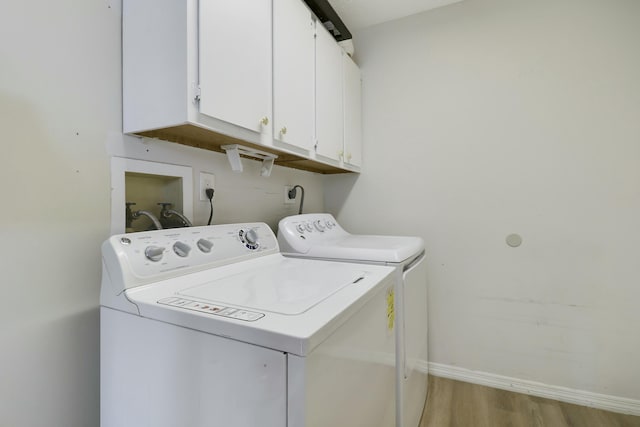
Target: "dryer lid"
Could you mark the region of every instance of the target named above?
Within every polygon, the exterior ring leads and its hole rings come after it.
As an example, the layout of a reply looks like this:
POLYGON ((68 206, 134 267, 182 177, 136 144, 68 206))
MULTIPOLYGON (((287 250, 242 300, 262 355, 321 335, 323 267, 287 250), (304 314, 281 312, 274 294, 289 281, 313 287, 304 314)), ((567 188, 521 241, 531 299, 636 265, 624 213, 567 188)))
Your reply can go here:
POLYGON ((418 237, 399 236, 356 235, 349 234, 335 239, 328 239, 324 241, 316 241, 305 255, 320 258, 387 263, 401 263, 415 256, 424 250, 424 240, 418 237))

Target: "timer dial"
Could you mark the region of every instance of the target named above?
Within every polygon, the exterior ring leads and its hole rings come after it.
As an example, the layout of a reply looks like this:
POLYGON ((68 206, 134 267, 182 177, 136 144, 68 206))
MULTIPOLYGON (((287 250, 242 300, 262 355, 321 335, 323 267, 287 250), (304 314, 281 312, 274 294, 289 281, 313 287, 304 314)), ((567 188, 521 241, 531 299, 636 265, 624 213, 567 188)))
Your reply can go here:
POLYGON ((258 238, 258 234, 253 228, 248 230, 240 230, 239 235, 241 242, 244 243, 247 248, 253 250, 257 249, 259 246, 258 238))
POLYGON ((249 229, 251 230, 246 231, 244 237, 247 243, 252 244, 252 245, 257 243, 258 239, 258 235, 256 231, 253 229, 249 229))

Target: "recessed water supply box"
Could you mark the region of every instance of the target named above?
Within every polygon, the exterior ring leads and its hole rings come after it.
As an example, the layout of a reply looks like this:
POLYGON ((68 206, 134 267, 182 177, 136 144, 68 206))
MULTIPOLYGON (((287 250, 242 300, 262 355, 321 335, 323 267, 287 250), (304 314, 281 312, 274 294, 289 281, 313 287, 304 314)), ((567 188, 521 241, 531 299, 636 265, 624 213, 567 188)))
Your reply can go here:
POLYGON ((171 223, 180 220, 174 216, 169 219, 161 219, 162 203, 171 204, 170 208, 181 213, 191 221, 193 217, 193 176, 192 167, 117 157, 113 157, 111 163, 111 234, 142 231, 158 228, 159 225, 165 228, 181 225, 171 223))

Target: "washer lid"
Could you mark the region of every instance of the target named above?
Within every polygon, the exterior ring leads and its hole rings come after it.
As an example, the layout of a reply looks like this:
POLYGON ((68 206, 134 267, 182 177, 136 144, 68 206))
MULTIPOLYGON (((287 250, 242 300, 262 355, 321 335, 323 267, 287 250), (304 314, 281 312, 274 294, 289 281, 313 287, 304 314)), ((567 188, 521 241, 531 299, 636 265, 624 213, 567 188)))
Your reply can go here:
POLYGON ((224 277, 181 290, 178 294, 187 297, 219 303, 225 305, 241 306, 250 309, 288 315, 298 315, 308 310, 333 294, 364 276, 364 272, 348 264, 335 264, 330 268, 309 260, 305 262, 285 258, 282 262, 261 268, 224 277))
POLYGON ((418 254, 424 250, 424 243, 423 239, 418 237, 400 236, 356 235, 349 234, 338 238, 322 241, 316 241, 305 255, 320 258, 347 260, 381 262, 401 263, 418 254))

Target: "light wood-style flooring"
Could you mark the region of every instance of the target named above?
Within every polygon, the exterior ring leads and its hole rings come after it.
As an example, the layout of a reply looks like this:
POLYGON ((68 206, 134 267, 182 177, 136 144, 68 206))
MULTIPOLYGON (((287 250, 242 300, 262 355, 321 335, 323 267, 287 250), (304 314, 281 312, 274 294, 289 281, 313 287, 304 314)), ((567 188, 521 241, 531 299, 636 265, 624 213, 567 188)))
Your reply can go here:
POLYGON ((430 376, 428 396, 420 427, 571 427, 640 427, 640 417, 615 413, 528 395, 438 377, 430 376))

